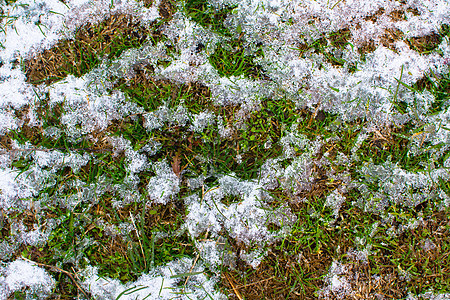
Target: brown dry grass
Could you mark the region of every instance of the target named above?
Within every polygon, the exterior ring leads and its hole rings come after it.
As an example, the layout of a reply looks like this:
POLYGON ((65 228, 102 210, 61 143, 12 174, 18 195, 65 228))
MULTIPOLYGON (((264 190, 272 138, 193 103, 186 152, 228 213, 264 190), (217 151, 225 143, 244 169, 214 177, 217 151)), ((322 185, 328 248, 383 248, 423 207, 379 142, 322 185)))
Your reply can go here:
POLYGON ((290 255, 281 250, 271 250, 268 254, 264 261, 254 270, 249 266, 243 264, 239 266, 237 270, 223 273, 222 280, 223 286, 232 300, 239 299, 253 300, 268 299, 274 300, 297 299, 317 299, 314 295, 315 290, 322 285, 321 276, 325 275, 331 260, 330 256, 324 253, 313 253, 310 251, 304 251, 300 257, 297 255, 290 255), (308 274, 310 279, 306 282, 295 282, 296 274, 303 273, 308 274))
POLYGON ((111 57, 117 57, 125 49, 142 45, 149 37, 153 40, 159 39, 160 35, 158 27, 150 31, 131 18, 130 16, 120 14, 110 16, 98 24, 87 24, 77 30, 73 39, 65 40, 58 42, 55 46, 40 53, 31 58, 24 61, 24 69, 28 82, 34 84, 46 83, 47 84, 63 79, 69 74, 73 74, 76 76, 81 76, 89 71, 99 62, 103 55, 107 55, 111 57))
POLYGON ((384 8, 379 8, 374 14, 367 16, 363 19, 366 21, 372 21, 374 24, 380 16, 384 14, 385 10, 384 8))
POLYGON ((171 20, 173 15, 176 11, 175 0, 162 0, 159 5, 158 8, 160 14, 163 19, 164 20, 169 21, 171 20))
POLYGON ((390 28, 392 29, 387 29, 386 28, 385 33, 380 39, 381 45, 392 50, 392 51, 397 52, 397 50, 395 46, 395 42, 399 40, 402 40, 404 35, 403 32, 398 29, 394 28, 390 28))
POLYGON ((420 53, 425 53, 433 50, 439 46, 439 45, 442 41, 442 37, 441 35, 436 33, 431 34, 419 37, 413 37, 409 39, 405 40, 411 49, 416 51, 420 53))

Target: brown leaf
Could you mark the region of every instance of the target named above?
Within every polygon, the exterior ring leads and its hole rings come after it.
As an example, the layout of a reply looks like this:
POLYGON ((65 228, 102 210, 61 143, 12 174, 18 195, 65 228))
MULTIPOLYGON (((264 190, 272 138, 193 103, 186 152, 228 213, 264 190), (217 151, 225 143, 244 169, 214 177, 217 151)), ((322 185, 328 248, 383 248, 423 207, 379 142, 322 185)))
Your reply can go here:
POLYGON ((172 166, 173 172, 178 176, 176 177, 180 177, 181 173, 181 169, 182 170, 180 165, 181 163, 180 153, 178 151, 175 156, 173 158, 172 166))

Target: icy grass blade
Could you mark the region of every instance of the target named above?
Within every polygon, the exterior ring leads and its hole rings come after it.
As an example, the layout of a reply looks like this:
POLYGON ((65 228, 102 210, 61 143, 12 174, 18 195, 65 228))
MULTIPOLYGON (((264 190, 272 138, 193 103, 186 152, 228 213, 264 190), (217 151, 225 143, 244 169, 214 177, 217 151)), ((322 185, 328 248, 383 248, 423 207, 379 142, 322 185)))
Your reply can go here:
POLYGON ((146 286, 136 286, 125 290, 117 296, 116 300, 118 300, 123 296, 129 295, 136 292, 141 290, 149 288, 146 286))

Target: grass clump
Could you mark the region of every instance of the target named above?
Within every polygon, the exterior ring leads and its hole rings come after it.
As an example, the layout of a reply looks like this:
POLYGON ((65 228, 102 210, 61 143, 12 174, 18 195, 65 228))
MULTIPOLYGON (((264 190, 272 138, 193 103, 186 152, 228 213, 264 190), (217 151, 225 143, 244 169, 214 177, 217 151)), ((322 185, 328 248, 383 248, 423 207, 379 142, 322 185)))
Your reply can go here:
POLYGON ((63 131, 60 135, 54 136, 50 136, 44 132, 44 128, 35 126, 31 127, 25 124, 20 130, 12 131, 7 134, 10 139, 18 141, 20 144, 24 144, 27 142, 31 143, 33 146, 45 148, 49 150, 74 151, 91 151, 95 152, 97 150, 93 148, 94 144, 88 139, 84 137, 76 141, 71 141, 63 131))
POLYGON ((201 112, 206 109, 211 108, 210 92, 207 87, 199 83, 194 83, 178 84, 168 80, 157 80, 151 77, 151 69, 145 69, 143 70, 136 70, 136 76, 127 82, 123 80, 118 81, 115 88, 121 90, 127 95, 128 99, 142 107, 148 112, 155 110, 164 104, 169 108, 175 108, 181 104, 190 112, 196 114, 201 112))
POLYGON ((423 92, 425 90, 429 91, 434 97, 434 101, 429 108, 429 112, 431 115, 436 114, 448 108, 448 100, 450 93, 450 73, 443 74, 439 77, 432 73, 431 73, 422 78, 415 83, 412 88, 413 89, 419 92, 423 92))
MULTIPOLYGON (((291 204, 299 221, 294 225, 290 235, 271 246, 268 254, 257 269, 252 269, 244 264, 238 267, 238 271, 227 272, 227 277, 224 276, 222 282, 226 288, 231 289, 233 284, 237 288, 242 298, 249 299, 314 299, 314 293, 323 285, 323 279, 332 260, 341 257, 336 252, 338 244, 345 252, 349 247, 349 232, 334 229, 332 223, 334 219, 332 211, 324 206, 324 198, 312 198, 307 203, 297 204, 291 204)), ((278 195, 277 203, 291 202, 288 195, 274 190, 272 196, 278 195)))
MULTIPOLYGON (((240 129, 236 128, 232 129, 232 134, 228 137, 221 137, 218 133, 218 124, 212 124, 205 127, 202 131, 187 133, 191 124, 181 125, 165 124, 159 129, 147 130, 144 126, 144 119, 139 116, 129 121, 121 123, 115 130, 119 134, 130 140, 133 144, 136 151, 150 143, 158 143, 158 150, 150 160, 166 159, 174 164, 181 166, 186 176, 198 176, 210 172, 224 174, 235 171, 237 177, 244 179, 256 178, 260 167, 267 158, 280 156, 282 148, 278 143, 283 134, 283 128, 289 128, 297 118, 296 114, 297 110, 293 102, 284 100, 277 101, 270 99, 262 101, 260 108, 249 115, 244 126, 240 129), (208 162, 202 162, 202 158, 209 158, 208 162)), ((229 107, 213 107, 214 113, 227 120, 228 125, 233 126, 233 115, 237 112, 237 108, 229 107)), ((190 107, 194 112, 196 107, 190 107)), ((189 100, 184 103, 189 104, 189 100)))
POLYGON ((247 77, 256 79, 264 77, 263 71, 260 66, 254 63, 254 59, 258 56, 263 55, 262 51, 257 51, 254 55, 246 54, 245 48, 242 42, 238 40, 239 41, 232 41, 225 44, 218 44, 213 54, 209 56, 209 60, 212 66, 218 71, 219 75, 228 77, 233 76, 239 76, 243 75, 247 77))
POLYGON ((24 61, 24 71, 27 77, 28 82, 34 84, 44 83, 49 84, 64 78, 69 74, 79 77, 87 73, 100 63, 104 57, 111 59, 119 57, 121 53, 127 49, 141 47, 148 39, 154 45, 161 36, 158 25, 154 25, 149 29, 144 27, 127 15, 113 15, 98 24, 86 24, 77 30, 73 39, 60 41, 57 45, 50 49, 46 50, 32 58, 24 61))
POLYGON ((132 270, 140 275, 149 271, 155 266, 163 265, 177 258, 188 257, 193 257, 195 247, 186 232, 178 232, 182 224, 184 213, 184 205, 178 206, 173 203, 165 205, 153 205, 142 210, 140 220, 136 220, 136 228, 139 233, 134 240, 133 248, 129 250, 128 255, 132 264, 132 270))
POLYGON ((435 50, 442 42, 445 38, 449 39, 450 33, 449 27, 447 24, 443 24, 437 33, 436 32, 426 35, 418 37, 412 37, 406 40, 406 42, 411 49, 418 52, 422 54, 427 54, 435 50))
POLYGON ((237 121, 234 117, 240 107, 230 106, 214 106, 210 98, 210 90, 199 83, 177 84, 167 81, 154 80, 143 72, 136 69, 136 77, 127 82, 119 83, 116 87, 126 93, 130 100, 140 105, 148 112, 154 112, 164 104, 171 112, 181 106, 186 109, 189 119, 186 124, 168 121, 159 128, 148 130, 144 125, 145 119, 142 115, 133 116, 111 127, 109 131, 123 136, 132 142, 136 151, 150 143, 158 143, 159 152, 149 159, 151 160, 164 159, 181 166, 187 176, 196 176, 207 173, 212 170, 224 174, 234 170, 240 178, 255 178, 261 164, 269 157, 275 157, 281 155, 281 147, 277 144, 283 133, 281 128, 289 128, 297 118, 297 110, 293 101, 265 99, 257 110, 247 116, 246 124, 239 128, 234 128, 237 121), (194 116, 208 110, 216 119, 200 131, 192 131, 191 127, 194 116), (223 126, 229 126, 232 132, 229 137, 221 137, 218 133, 218 126, 217 122, 224 122, 223 126), (203 158, 209 158, 208 167, 198 167, 205 164, 201 162, 203 158))
POLYGON ((72 268, 83 269, 87 264, 99 267, 99 275, 121 280, 123 283, 135 280, 142 274, 147 273, 154 267, 182 257, 192 257, 194 253, 194 246, 187 234, 181 231, 177 234, 181 226, 184 214, 184 208, 175 206, 171 203, 164 205, 154 205, 149 207, 135 202, 118 208, 112 205, 113 194, 104 194, 99 198, 97 203, 93 205, 86 203, 81 204, 70 210, 56 206, 44 208, 48 217, 57 217, 57 225, 52 231, 45 246, 28 246, 20 250, 22 256, 48 266, 55 266, 66 271, 72 268), (105 227, 99 220, 106 221, 109 226, 105 227))
MULTIPOLYGON (((300 43, 298 48, 301 57, 305 57, 306 53, 312 51, 318 54, 322 54, 327 62, 334 66, 343 66, 346 62, 342 57, 343 52, 347 45, 352 45, 347 41, 351 38, 351 33, 348 28, 344 28, 339 30, 335 32, 332 32, 327 35, 315 40, 310 43, 300 43)), ((355 71, 356 69, 352 70, 355 71)))
POLYGON ((214 32, 226 36, 231 36, 229 29, 225 27, 224 22, 227 17, 232 11, 235 7, 226 6, 222 9, 217 9, 208 4, 208 1, 204 0, 187 0, 184 7, 186 15, 201 26, 214 32))
MULTIPOLYGON (((273 191, 278 197, 277 203, 289 202, 298 219, 289 235, 270 247, 268 254, 256 270, 243 263, 239 264, 235 270, 224 272, 221 284, 226 291, 233 291, 232 299, 317 299, 324 286, 330 266, 334 260, 345 264, 345 272, 339 276, 339 280, 347 280, 353 291, 358 291, 359 295, 365 299, 370 299, 375 294, 382 294, 391 298, 404 299, 409 293, 420 294, 435 286, 439 292, 448 292, 449 278, 445 270, 448 266, 447 256, 448 244, 445 235, 435 235, 445 231, 448 212, 437 213, 426 209, 421 211, 421 216, 427 221, 415 228, 404 227, 414 215, 412 210, 401 212, 401 219, 387 224, 380 222, 380 217, 374 214, 366 213, 351 205, 352 194, 343 205, 337 215, 328 207, 323 197, 312 197, 302 203, 292 203, 287 194, 273 191), (384 233, 390 230, 396 232, 389 237, 384 233), (374 278, 380 279, 376 285, 374 278), (354 281, 356 274, 359 279, 354 281)), ((342 294, 332 294, 332 299, 343 298, 342 294)), ((240 249, 234 249, 238 254, 240 249)))

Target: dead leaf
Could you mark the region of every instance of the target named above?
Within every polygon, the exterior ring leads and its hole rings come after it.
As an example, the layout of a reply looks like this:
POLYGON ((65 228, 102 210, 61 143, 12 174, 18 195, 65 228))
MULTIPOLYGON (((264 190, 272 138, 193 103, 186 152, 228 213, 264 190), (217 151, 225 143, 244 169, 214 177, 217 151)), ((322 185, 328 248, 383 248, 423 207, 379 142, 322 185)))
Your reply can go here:
POLYGON ((176 177, 180 177, 181 173, 181 162, 180 153, 179 150, 173 158, 172 166, 173 172, 178 176, 176 177))

